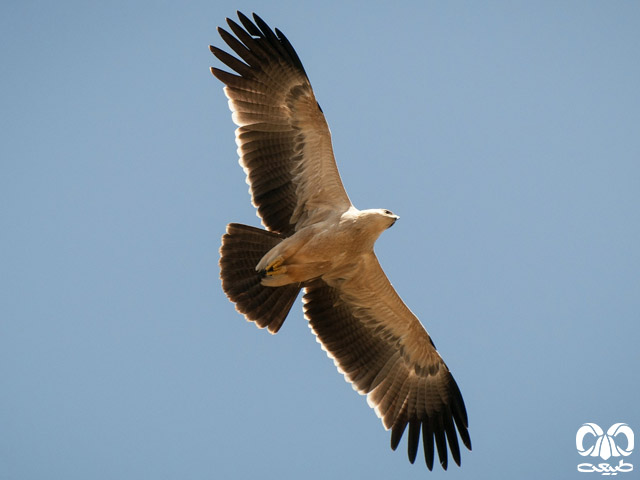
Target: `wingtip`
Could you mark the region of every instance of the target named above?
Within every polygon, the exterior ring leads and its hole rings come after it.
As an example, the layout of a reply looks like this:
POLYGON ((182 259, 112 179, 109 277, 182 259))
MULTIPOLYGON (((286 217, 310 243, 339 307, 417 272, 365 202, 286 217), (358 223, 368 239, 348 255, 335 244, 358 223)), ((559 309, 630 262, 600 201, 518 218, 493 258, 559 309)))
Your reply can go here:
MULTIPOLYGON (((227 17, 225 20, 228 26, 233 29, 233 26, 238 24, 231 18, 227 17)), ((225 30, 220 27, 218 27, 218 33, 220 33, 220 30, 225 30)))
POLYGON ((393 425, 391 431, 391 448, 394 452, 397 448, 403 435, 407 425, 407 422, 401 420, 393 425))
POLYGON ((252 11, 252 16, 253 18, 256 23, 260 22, 265 23, 264 21, 257 13, 253 12, 252 11))
POLYGON ((472 451, 472 445, 470 437, 468 433, 469 432, 466 432, 466 436, 464 437, 461 436, 463 443, 468 450, 471 451, 472 451))
MULTIPOLYGON (((236 14, 239 20, 243 23, 245 22, 243 21, 250 21, 250 20, 247 15, 246 15, 242 12, 240 10, 236 10, 236 14)), ((254 13, 253 15, 255 15, 254 13)))
POLYGON ((211 72, 213 76, 222 81, 221 78, 224 78, 225 72, 219 69, 214 67, 210 67, 210 72, 211 72))

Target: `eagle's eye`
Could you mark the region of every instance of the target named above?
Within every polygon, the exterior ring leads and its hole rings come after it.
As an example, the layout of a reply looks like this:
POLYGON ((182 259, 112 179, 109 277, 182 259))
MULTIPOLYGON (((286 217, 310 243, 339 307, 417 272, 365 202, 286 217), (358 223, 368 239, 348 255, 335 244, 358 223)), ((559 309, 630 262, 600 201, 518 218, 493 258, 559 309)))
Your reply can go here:
POLYGON ((384 212, 384 213, 388 215, 392 215, 392 212, 389 210, 385 209, 384 212))

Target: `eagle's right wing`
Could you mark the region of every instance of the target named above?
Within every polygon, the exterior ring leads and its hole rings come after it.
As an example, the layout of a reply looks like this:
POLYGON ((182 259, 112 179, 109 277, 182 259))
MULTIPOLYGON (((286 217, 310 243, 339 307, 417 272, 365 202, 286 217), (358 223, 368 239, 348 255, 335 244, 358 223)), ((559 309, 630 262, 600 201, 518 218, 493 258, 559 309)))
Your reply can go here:
POLYGON ((252 198, 265 227, 272 231, 288 235, 303 226, 323 220, 329 215, 341 214, 352 205, 342 184, 334 158, 329 129, 298 56, 286 37, 277 29, 273 32, 260 17, 254 14, 255 24, 241 13, 237 13, 244 28, 228 18, 227 23, 237 38, 221 28, 217 29, 222 38, 242 61, 218 48, 210 47, 213 54, 239 75, 212 68, 212 73, 226 85, 224 90, 233 114, 232 119, 239 127, 236 131, 236 141, 241 164, 246 172, 252 198))

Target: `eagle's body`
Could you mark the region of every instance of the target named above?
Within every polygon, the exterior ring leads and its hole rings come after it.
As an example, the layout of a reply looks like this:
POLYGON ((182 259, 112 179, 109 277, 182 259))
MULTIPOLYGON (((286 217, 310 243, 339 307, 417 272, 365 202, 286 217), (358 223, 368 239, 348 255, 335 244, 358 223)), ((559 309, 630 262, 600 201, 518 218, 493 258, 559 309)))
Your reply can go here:
POLYGON ((370 210, 360 211, 352 207, 340 215, 331 216, 323 221, 303 227, 271 249, 255 267, 258 272, 265 271, 265 276, 262 280, 262 285, 273 287, 308 281, 320 277, 325 279, 348 278, 360 262, 366 261, 369 255, 373 253, 374 244, 381 233, 392 225, 398 217, 390 212, 382 210, 370 210), (277 271, 269 270, 269 266, 278 263, 277 271))
POLYGON ((246 173, 253 202, 266 230, 230 223, 222 240, 220 265, 223 290, 245 317, 274 334, 279 330, 300 291, 304 290, 304 313, 321 346, 357 391, 364 395, 387 429, 392 429, 391 446, 395 450, 408 424, 408 452, 411 463, 415 460, 421 431, 427 467, 431 470, 436 449, 443 468, 447 468, 447 445, 456 463, 460 464, 459 436, 465 446, 471 449, 465 405, 456 383, 424 327, 398 295, 384 273, 374 252, 374 241, 399 218, 388 210, 358 210, 352 204, 344 188, 334 159, 329 129, 298 56, 286 37, 276 29, 275 33, 255 14, 255 23, 239 12, 241 25, 226 19, 235 36, 222 29, 217 30, 239 59, 213 46, 212 53, 238 75, 213 68, 212 73, 224 83, 234 122, 239 126, 236 133, 240 163, 246 173))

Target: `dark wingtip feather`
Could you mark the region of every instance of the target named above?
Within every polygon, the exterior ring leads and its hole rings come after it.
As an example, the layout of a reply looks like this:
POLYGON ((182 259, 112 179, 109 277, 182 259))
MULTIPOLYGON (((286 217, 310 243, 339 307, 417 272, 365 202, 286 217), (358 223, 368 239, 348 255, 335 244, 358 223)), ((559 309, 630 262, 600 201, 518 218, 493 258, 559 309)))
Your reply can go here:
POLYGON ((439 416, 437 423, 436 428, 434 428, 434 433, 436 448, 438 452, 440 463, 443 469, 446 470, 448 465, 448 456, 445 435, 444 427, 442 418, 439 416))
MULTIPOLYGON (((263 36, 259 29, 256 26, 246 15, 239 11, 237 11, 237 15, 242 25, 246 28, 247 32, 254 36, 263 36)), ((253 14, 254 18, 257 16, 254 12, 253 14)))
POLYGON ((420 429, 420 422, 416 420, 409 422, 408 447, 408 455, 410 463, 414 464, 417 453, 419 441, 420 429))
POLYGON ((268 32, 272 33, 271 29, 267 24, 259 15, 254 12, 252 14, 255 24, 261 31, 264 36, 268 36, 268 32))
POLYGON ((465 405, 462 396, 461 392, 453 376, 449 373, 450 381, 450 387, 452 391, 453 402, 454 412, 454 417, 459 417, 462 421, 465 428, 468 428, 468 418, 465 405))
POLYGON ((445 430, 450 450, 452 457, 457 465, 460 466, 460 451, 456 432, 452 417, 448 411, 445 418, 445 430))
POLYGON ((219 80, 227 85, 233 84, 235 79, 242 78, 232 74, 214 67, 211 67, 211 71, 214 76, 219 80))
POLYGON ((467 449, 471 451, 472 449, 471 441, 469 433, 466 425, 464 425, 464 419, 458 417, 455 414, 453 418, 459 433, 460 438, 467 449))
POLYGON ((407 421, 399 421, 393 425, 392 429, 391 440, 391 449, 395 451, 397 448, 407 425, 407 421))
MULTIPOLYGON (((276 34, 284 48, 288 53, 295 66, 299 68, 304 74, 308 79, 308 76, 300 59, 297 53, 292 45, 288 39, 280 30, 276 28, 275 30, 276 34)), ((321 107, 318 105, 319 109, 321 107)))
POLYGON ((432 472, 434 461, 434 437, 433 432, 429 424, 428 420, 424 420, 422 425, 423 439, 423 445, 425 460, 428 469, 432 472))

